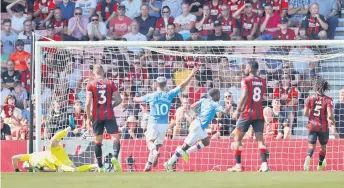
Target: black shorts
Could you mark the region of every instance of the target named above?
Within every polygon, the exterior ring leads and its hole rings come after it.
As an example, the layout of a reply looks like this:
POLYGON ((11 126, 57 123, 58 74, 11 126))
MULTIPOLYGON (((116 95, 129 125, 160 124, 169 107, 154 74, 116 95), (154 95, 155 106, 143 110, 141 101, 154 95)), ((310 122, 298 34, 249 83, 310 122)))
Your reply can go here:
POLYGON ((108 134, 114 134, 118 133, 118 126, 115 118, 111 119, 105 120, 95 120, 93 123, 93 130, 95 135, 103 135, 104 129, 105 127, 108 134))
POLYGON ((239 118, 238 122, 237 120, 236 128, 243 132, 247 132, 250 126, 251 124, 255 133, 262 132, 264 131, 264 120, 248 120, 240 118, 239 118))
POLYGON ((326 145, 328 142, 329 136, 329 132, 318 132, 313 131, 309 132, 308 138, 309 144, 316 144, 317 139, 318 139, 320 144, 322 145, 326 145))

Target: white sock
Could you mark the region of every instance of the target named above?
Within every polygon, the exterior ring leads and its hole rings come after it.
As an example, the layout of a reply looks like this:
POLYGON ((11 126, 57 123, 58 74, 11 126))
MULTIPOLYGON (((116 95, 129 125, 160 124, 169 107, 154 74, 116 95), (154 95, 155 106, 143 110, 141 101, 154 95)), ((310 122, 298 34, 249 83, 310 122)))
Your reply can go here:
POLYGON ((241 167, 241 164, 240 163, 236 163, 236 167, 239 168, 241 167))
POLYGON ((149 150, 151 154, 152 152, 152 155, 155 155, 158 151, 157 152, 156 145, 151 141, 149 141, 147 145, 147 146, 149 150))
POLYGON ((198 142, 198 143, 189 148, 186 152, 188 154, 189 154, 205 147, 201 141, 198 142))
POLYGON ((181 148, 182 147, 178 146, 175 153, 173 155, 168 161, 167 164, 169 165, 173 165, 177 160, 184 152, 181 148))
POLYGON ((149 152, 148 159, 148 163, 151 165, 153 162, 153 152, 151 152, 153 151, 149 152))
POLYGON ((267 168, 267 163, 266 162, 262 162, 261 167, 267 168))

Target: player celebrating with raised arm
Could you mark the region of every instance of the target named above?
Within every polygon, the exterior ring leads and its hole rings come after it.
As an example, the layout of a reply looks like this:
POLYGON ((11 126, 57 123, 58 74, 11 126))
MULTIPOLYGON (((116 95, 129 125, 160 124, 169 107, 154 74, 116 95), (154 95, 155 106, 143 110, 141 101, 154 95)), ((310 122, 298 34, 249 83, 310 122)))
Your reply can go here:
POLYGON ((205 147, 210 144, 210 140, 206 131, 205 131, 208 127, 217 112, 228 114, 231 108, 225 109, 217 102, 220 100, 220 91, 217 89, 211 89, 208 93, 211 99, 207 99, 203 98, 199 101, 191 105, 191 108, 197 110, 198 114, 191 124, 189 129, 189 133, 184 142, 183 146, 178 146, 175 152, 171 158, 167 162, 163 163, 167 171, 171 171, 172 165, 176 162, 178 158, 182 156, 185 162, 187 163, 189 159, 189 154, 205 147), (200 140, 196 145, 195 143, 199 140, 200 140))
POLYGON ((122 101, 117 87, 113 82, 109 80, 104 78, 105 73, 103 68, 100 64, 96 64, 93 68, 93 72, 95 76, 95 79, 89 82, 87 86, 86 105, 87 122, 89 126, 93 120, 93 131, 95 135, 95 153, 100 172, 104 171, 103 167, 102 156, 102 143, 104 128, 106 128, 107 133, 109 133, 113 142, 114 157, 111 160, 116 172, 120 172, 121 168, 120 164, 118 160, 118 156, 120 151, 120 140, 117 123, 114 115, 113 108, 119 105, 122 101), (92 116, 91 113, 91 105, 92 107, 92 116))
POLYGON ((236 110, 233 115, 233 119, 238 119, 236 126, 235 142, 233 147, 235 154, 236 165, 233 167, 228 169, 228 171, 235 172, 242 172, 241 162, 242 140, 249 128, 251 124, 258 142, 258 146, 262 162, 261 166, 259 171, 263 172, 267 172, 269 169, 267 163, 267 154, 266 147, 263 136, 264 126, 263 108, 262 103, 266 89, 266 81, 258 76, 257 77, 257 72, 259 68, 258 62, 254 61, 251 61, 247 63, 245 71, 246 78, 241 81, 241 86, 243 91, 241 96, 236 110), (238 118, 239 114, 241 116, 238 118))
POLYGON ((178 95, 178 93, 188 85, 190 81, 197 71, 197 67, 195 67, 185 80, 180 83, 177 87, 167 92, 165 88, 167 84, 167 81, 165 77, 158 77, 157 80, 158 87, 156 92, 146 95, 142 97, 135 97, 133 102, 142 102, 149 103, 150 107, 150 113, 147 127, 146 136, 147 146, 149 150, 148 162, 146 163, 144 171, 147 172, 151 171, 152 165, 156 168, 160 154, 158 150, 162 146, 166 133, 168 129, 168 118, 170 110, 171 103, 174 97, 178 95))
POLYGON ((62 145, 59 144, 60 140, 67 135, 67 133, 72 129, 69 127, 57 133, 51 138, 50 143, 50 151, 36 152, 29 154, 22 154, 16 155, 12 157, 12 164, 16 172, 21 172, 18 168, 18 161, 24 162, 23 167, 28 170, 31 168, 35 169, 36 171, 47 172, 57 172, 59 168, 62 172, 86 172, 92 169, 98 168, 98 165, 94 164, 90 164, 84 165, 77 167, 74 166, 73 162, 69 159, 68 155, 62 145))
POLYGON ((327 81, 319 77, 315 81, 314 90, 315 88, 316 93, 315 95, 311 95, 307 97, 305 106, 304 111, 304 116, 309 117, 308 123, 308 127, 309 133, 308 137, 309 145, 307 156, 304 163, 304 170, 307 171, 309 170, 310 161, 316 147, 316 142, 318 138, 321 148, 319 154, 319 163, 316 170, 322 170, 326 165, 326 158, 325 160, 326 152, 326 147, 329 137, 329 121, 333 127, 335 123, 335 118, 332 111, 333 105, 332 99, 324 94, 325 92, 330 90, 330 86, 327 81))

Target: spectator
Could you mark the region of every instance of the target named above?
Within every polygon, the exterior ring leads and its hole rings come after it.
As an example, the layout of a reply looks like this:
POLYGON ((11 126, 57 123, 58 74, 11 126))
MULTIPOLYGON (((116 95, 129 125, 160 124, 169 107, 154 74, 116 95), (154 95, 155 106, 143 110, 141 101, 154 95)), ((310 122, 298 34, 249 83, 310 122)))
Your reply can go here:
MULTIPOLYGON (((52 41, 50 40, 57 41, 62 41, 61 37, 59 35, 55 34, 54 26, 51 24, 50 24, 46 26, 47 28, 46 36, 44 36, 40 39, 43 41, 52 41)), ((46 48, 44 49, 51 52, 55 52, 57 50, 50 48, 46 48)))
POLYGON ((315 1, 319 6, 319 10, 318 14, 323 15, 325 18, 328 25, 328 29, 324 29, 328 31, 327 32, 328 39, 334 39, 336 28, 338 25, 339 21, 337 13, 338 11, 336 0, 330 0, 326 1, 322 0, 315 0, 315 1))
POLYGON ((306 28, 302 27, 301 27, 298 32, 298 35, 296 36, 296 40, 309 40, 309 37, 308 39, 306 28))
POLYGON ((175 113, 176 119, 176 123, 174 127, 173 128, 173 137, 171 138, 177 138, 177 136, 185 136, 188 134, 188 130, 196 114, 194 112, 190 107, 190 102, 188 97, 183 97, 181 101, 182 105, 176 111, 176 115, 175 113))
POLYGON ((219 21, 215 21, 214 24, 214 30, 215 30, 214 34, 209 36, 207 39, 209 41, 225 41, 230 40, 229 36, 228 35, 223 33, 222 31, 222 27, 223 27, 221 22, 219 21))
POLYGON ((339 102, 335 104, 334 109, 335 118, 336 122, 335 126, 336 130, 334 132, 336 133, 337 131, 339 138, 344 139, 344 89, 341 89, 340 91, 339 102))
POLYGON ((113 18, 116 17, 116 16, 118 12, 118 8, 119 4, 114 0, 103 0, 99 2, 98 1, 97 7, 97 11, 96 9, 98 16, 99 14, 100 21, 105 23, 107 26, 113 18))
POLYGON ((144 130, 140 127, 138 127, 138 123, 135 117, 136 116, 129 116, 127 119, 126 124, 122 129, 122 139, 135 139, 133 140, 139 139, 144 137, 144 130))
POLYGON ((156 18, 149 15, 148 12, 148 6, 147 4, 143 4, 142 6, 141 4, 141 16, 135 18, 139 24, 140 25, 139 32, 146 36, 147 38, 151 38, 156 24, 156 18))
POLYGON ((257 14, 259 18, 261 18, 264 12, 264 11, 261 5, 261 0, 249 0, 251 5, 252 5, 252 12, 256 13, 257 14))
POLYGON ((202 41, 206 40, 204 38, 199 36, 199 33, 198 28, 197 30, 194 26, 190 31, 190 33, 191 37, 185 40, 188 41, 202 41))
POLYGON ((50 104, 52 97, 52 92, 50 88, 45 85, 47 84, 43 83, 41 86, 41 92, 42 92, 41 94, 42 98, 41 102, 43 107, 48 106, 46 105, 50 104))
POLYGON ((60 8, 62 12, 62 18, 68 21, 74 16, 75 2, 73 2, 69 0, 64 0, 56 4, 56 7, 60 8))
POLYGON ((307 15, 303 18, 301 27, 305 28, 307 33, 308 38, 312 40, 312 39, 315 40, 319 39, 324 40, 322 39, 327 39, 327 34, 326 30, 328 29, 328 26, 326 18, 322 15, 319 14, 319 4, 315 3, 311 5, 310 10, 310 14, 307 15))
POLYGON ((162 2, 158 0, 149 0, 149 4, 148 2, 149 8, 149 15, 156 18, 156 19, 161 17, 160 12, 161 12, 162 2))
POLYGON ((21 71, 27 70, 28 69, 27 65, 27 61, 29 60, 31 56, 29 52, 24 51, 24 42, 20 39, 15 42, 15 49, 16 51, 10 55, 10 60, 11 60, 15 63, 14 70, 21 71))
POLYGON ((163 0, 162 5, 162 7, 166 7, 165 6, 169 8, 170 13, 171 17, 175 18, 174 19, 178 16, 182 14, 182 5, 183 1, 181 0, 163 0))
POLYGON ((291 26, 293 27, 297 27, 302 24, 301 23, 304 16, 308 14, 309 8, 311 4, 311 0, 289 0, 289 3, 288 14, 290 17, 289 21, 291 26))
POLYGON ((82 10, 82 15, 88 19, 92 17, 96 12, 97 2, 97 0, 77 0, 75 6, 76 7, 80 7, 82 10))
MULTIPOLYGON (((241 32, 240 36, 244 38, 246 40, 254 40, 259 26, 259 18, 257 14, 258 13, 253 12, 253 7, 251 3, 251 2, 246 0, 245 5, 236 11, 233 16, 235 19, 239 20, 239 21, 241 28, 241 32)), ((224 6, 223 8, 226 9, 227 7, 224 6)), ((228 8, 227 10, 228 13, 228 8)))
POLYGON ((34 12, 35 22, 37 26, 41 29, 43 29, 47 26, 46 25, 52 17, 54 13, 54 9, 56 8, 56 4, 55 4, 54 0, 39 0, 34 2, 34 12))
POLYGON ((19 108, 15 107, 16 100, 14 96, 13 95, 9 95, 5 98, 4 105, 3 109, 4 108, 1 113, 1 116, 5 123, 9 125, 12 133, 16 132, 18 128, 19 129, 20 129, 22 125, 21 121, 22 119, 22 112, 19 108))
POLYGON ((79 63, 73 62, 75 63, 71 63, 73 68, 72 69, 68 69, 60 74, 60 77, 66 79, 66 83, 70 83, 69 84, 68 88, 74 90, 77 88, 77 84, 82 80, 82 73, 80 67, 80 63, 79 63))
POLYGON ((140 104, 140 106, 141 112, 137 115, 141 118, 139 120, 140 124, 140 127, 146 131, 148 123, 149 115, 149 104, 145 104, 144 103, 140 104))
POLYGON ((4 85, 2 81, 1 80, 0 89, 1 87, 0 98, 0 105, 3 106, 5 98, 9 95, 11 94, 11 90, 5 87, 4 88, 5 84, 4 85))
POLYGON ((270 40, 276 37, 276 31, 279 30, 278 25, 280 22, 281 18, 279 14, 273 11, 273 8, 271 4, 268 3, 264 5, 265 16, 260 20, 260 32, 263 34, 256 39, 261 40, 270 40))
POLYGON ((30 64, 31 64, 31 60, 30 59, 27 63, 28 67, 28 69, 21 72, 21 77, 20 81, 23 88, 28 92, 28 97, 29 95, 31 90, 30 83, 31 85, 30 80, 30 73, 31 69, 30 64))
MULTIPOLYGON (((128 41, 147 41, 147 37, 139 32, 139 27, 140 27, 139 23, 135 20, 134 19, 131 23, 131 32, 124 35, 123 38, 124 38, 128 41)), ((134 47, 128 47, 128 50, 132 51, 137 54, 141 51, 141 49, 134 47)))
POLYGON ((280 87, 274 89, 273 95, 275 99, 279 99, 281 104, 281 113, 284 114, 283 117, 287 118, 288 124, 288 125, 284 127, 284 138, 286 138, 290 137, 291 129, 293 125, 295 114, 296 108, 298 101, 298 95, 299 97, 298 91, 296 87, 291 86, 291 79, 290 75, 286 74, 284 74, 281 78, 280 87))
POLYGON ((210 14, 213 20, 214 21, 218 19, 221 15, 222 10, 221 9, 221 8, 224 4, 227 8, 226 2, 218 0, 210 0, 212 1, 208 1, 208 5, 210 9, 210 14))
POLYGON ((31 52, 32 34, 33 30, 32 21, 30 20, 25 20, 24 23, 24 31, 20 32, 18 36, 18 39, 23 40, 24 44, 24 51, 31 53, 33 52, 31 52))
POLYGON ((0 118, 0 123, 1 133, 0 137, 1 135, 1 140, 12 140, 12 138, 11 129, 9 125, 5 123, 4 122, 1 116, 0 118))
POLYGON ((111 20, 109 25, 110 29, 109 38, 112 39, 119 39, 123 37, 126 33, 130 32, 130 24, 132 20, 129 17, 125 16, 126 10, 125 6, 121 5, 118 8, 118 16, 115 17, 111 20))
POLYGON ((200 85, 204 85, 205 84, 207 88, 211 88, 212 86, 213 79, 212 70, 208 68, 207 67, 207 63, 206 65, 205 59, 200 59, 199 65, 199 70, 195 75, 196 80, 200 82, 200 85))
POLYGON ((244 5, 244 0, 228 0, 227 5, 230 12, 230 15, 234 15, 234 13, 244 5))
POLYGON ((68 125, 68 120, 66 110, 65 108, 61 108, 61 106, 59 102, 58 101, 54 101, 52 110, 48 116, 49 118, 46 123, 46 127, 49 139, 51 137, 60 130, 61 130, 65 129, 68 125))
POLYGON ((122 1, 120 5, 124 6, 126 9, 125 15, 131 19, 133 19, 139 16, 140 14, 140 10, 142 3, 142 1, 140 0, 126 0, 122 1))
POLYGON ((12 31, 18 34, 22 31, 23 31, 23 24, 27 17, 28 16, 24 15, 24 6, 20 4, 19 3, 23 0, 18 0, 14 1, 6 7, 6 10, 9 15, 9 16, 11 19, 11 25, 12 31))
POLYGON ((159 30, 155 30, 153 33, 153 37, 152 37, 151 41, 160 41, 161 39, 161 34, 159 30))
POLYGON ((180 34, 175 32, 175 24, 173 23, 169 23, 167 26, 167 31, 165 36, 162 36, 161 40, 164 41, 183 41, 183 36, 180 34))
POLYGON ((2 31, 1 32, 1 39, 3 47, 3 52, 7 54, 10 54, 14 52, 14 47, 15 42, 17 39, 17 34, 13 32, 12 33, 11 25, 11 21, 10 19, 6 19, 4 20, 3 21, 3 26, 4 30, 2 31))
POLYGON ((149 85, 149 75, 147 69, 142 67, 141 63, 140 63, 139 59, 135 58, 133 64, 134 69, 133 69, 129 72, 127 76, 135 87, 137 92, 140 93, 143 91, 146 91, 149 85))
POLYGON ((183 36, 183 39, 186 39, 190 37, 190 29, 195 26, 196 16, 192 14, 190 14, 190 6, 189 4, 184 2, 182 5, 182 14, 176 17, 174 21, 174 22, 176 25, 176 31, 183 36))
POLYGON ((72 114, 72 116, 74 119, 75 128, 70 136, 74 137, 78 137, 82 136, 85 132, 87 132, 89 127, 86 127, 86 114, 84 110, 82 108, 81 102, 79 101, 75 101, 73 106, 74 110, 72 114))
POLYGON ((64 37, 68 30, 68 22, 67 20, 62 18, 62 12, 60 8, 55 8, 54 11, 54 15, 50 23, 54 28, 54 33, 60 36, 60 38, 64 37))
POLYGON ((2 40, 0 40, 1 44, 1 73, 6 71, 7 69, 7 62, 9 59, 9 55, 11 54, 4 53, 3 50, 3 45, 2 40))
POLYGON ((289 0, 262 0, 262 3, 263 5, 267 3, 271 4, 273 8, 274 13, 276 13, 280 15, 280 17, 283 17, 287 16, 289 6, 288 1, 289 0))
POLYGON ((14 89, 14 83, 17 81, 19 81, 21 76, 19 72, 15 70, 14 69, 14 62, 12 60, 8 60, 7 65, 7 71, 2 73, 1 75, 2 83, 1 82, 2 87, 12 90, 14 89))
POLYGON ((123 100, 121 104, 118 106, 114 108, 114 113, 116 116, 116 120, 119 128, 121 128, 125 126, 126 125, 126 121, 129 116, 135 116, 136 109, 135 108, 134 102, 130 98, 131 91, 129 87, 127 90, 121 92, 121 96, 123 100))
POLYGON ((172 78, 171 71, 170 67, 168 67, 168 62, 164 60, 164 58, 163 57, 159 57, 156 67, 152 67, 152 71, 149 76, 149 77, 152 81, 155 80, 159 77, 165 77, 166 79, 170 79, 172 78))
POLYGON ((206 39, 207 39, 207 37, 213 34, 214 26, 213 20, 210 13, 210 8, 208 5, 204 5, 203 8, 203 15, 200 17, 198 17, 197 22, 195 25, 195 26, 200 32, 200 36, 201 36, 206 39))
POLYGON ((172 17, 171 16, 170 8, 168 6, 164 6, 162 9, 162 13, 161 11, 162 16, 161 17, 157 19, 155 29, 160 31, 160 33, 164 35, 166 34, 167 26, 169 23, 173 23, 174 22, 174 18, 172 17))
POLYGON ((239 34, 239 30, 237 26, 237 21, 231 16, 233 15, 229 13, 228 8, 228 7, 224 5, 220 7, 222 11, 221 13, 221 17, 217 20, 222 23, 222 30, 227 36, 228 34, 230 38, 231 37, 235 36, 239 34))
POLYGON ((96 14, 95 14, 91 17, 91 21, 92 22, 88 23, 87 28, 88 36, 91 41, 95 41, 104 40, 107 34, 107 30, 106 25, 104 22, 100 22, 99 20, 99 16, 96 14))
POLYGON ((186 0, 184 1, 190 5, 190 13, 196 16, 202 16, 203 12, 203 7, 205 3, 205 1, 203 0, 186 0))
MULTIPOLYGON (((289 22, 287 17, 285 17, 281 19, 280 22, 279 26, 280 30, 277 30, 275 38, 275 40, 295 40, 296 37, 295 32, 295 31, 289 28, 288 27, 288 22, 289 22)), ((288 51, 291 49, 287 49, 288 51)))
POLYGON ((284 62, 283 61, 282 68, 283 68, 281 73, 282 75, 285 74, 289 75, 291 79, 291 85, 297 87, 299 85, 301 78, 300 73, 295 70, 293 65, 295 65, 291 62, 286 62, 288 61, 284 62))
POLYGON ((68 36, 69 36, 67 40, 71 40, 72 41, 77 40, 86 41, 88 40, 87 31, 88 19, 82 16, 82 10, 80 7, 76 7, 74 11, 74 17, 70 18, 70 19, 68 22, 68 33, 67 31, 68 36))
POLYGON ((232 116, 237 107, 237 103, 236 105, 233 101, 232 93, 230 92, 225 92, 224 95, 224 107, 226 107, 226 109, 230 109, 230 113, 228 114, 222 114, 219 118, 218 116, 219 122, 219 126, 220 136, 230 136, 230 134, 234 131, 236 123, 235 119, 234 121, 232 117, 232 116))
POLYGON ((24 102, 28 99, 28 95, 26 90, 22 86, 20 81, 16 81, 14 84, 14 89, 11 94, 12 95, 16 98, 16 102, 15 106, 22 110, 24 109, 24 102))

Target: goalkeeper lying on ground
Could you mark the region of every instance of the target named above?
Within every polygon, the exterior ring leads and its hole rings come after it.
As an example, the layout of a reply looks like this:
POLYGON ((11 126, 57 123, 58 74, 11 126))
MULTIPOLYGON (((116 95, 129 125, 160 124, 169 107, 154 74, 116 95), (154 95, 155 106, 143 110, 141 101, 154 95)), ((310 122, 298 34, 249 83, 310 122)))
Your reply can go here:
POLYGON ((63 147, 59 143, 60 140, 66 136, 71 129, 70 127, 69 127, 59 132, 53 137, 51 138, 50 143, 50 150, 41 152, 35 152, 31 154, 22 154, 16 155, 12 157, 12 163, 14 168, 16 172, 21 172, 18 168, 18 161, 24 162, 23 168, 28 169, 32 168, 37 171, 46 172, 55 172, 59 171, 68 172, 86 172, 92 169, 98 168, 98 164, 90 164, 84 165, 77 167, 75 167, 73 162, 69 159, 68 155, 63 147))

